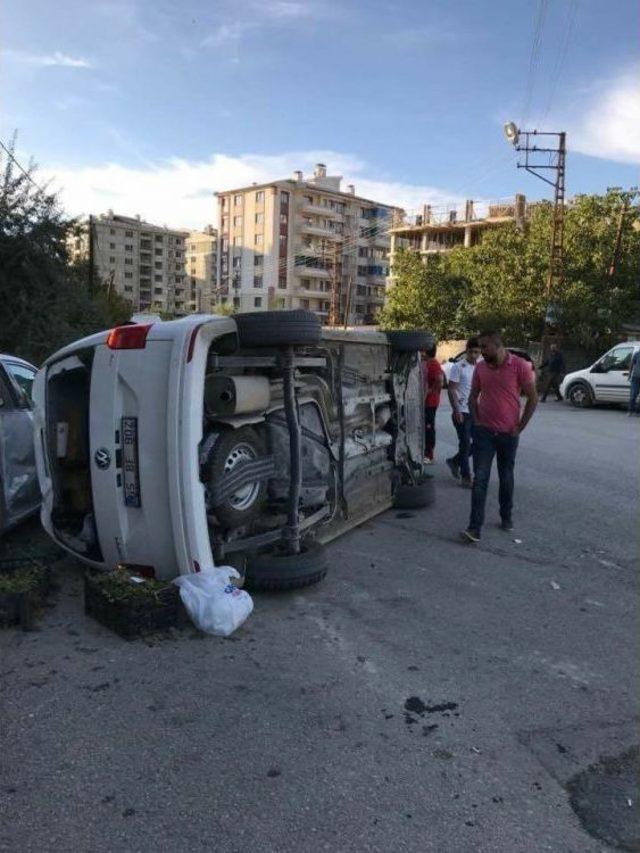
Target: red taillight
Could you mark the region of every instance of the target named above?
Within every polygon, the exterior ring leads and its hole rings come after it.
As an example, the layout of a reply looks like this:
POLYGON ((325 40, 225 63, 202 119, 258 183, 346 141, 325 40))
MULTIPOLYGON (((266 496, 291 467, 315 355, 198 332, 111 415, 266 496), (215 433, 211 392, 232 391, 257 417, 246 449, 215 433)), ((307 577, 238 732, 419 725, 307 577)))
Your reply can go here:
POLYGON ((200 323, 193 328, 190 338, 189 343, 187 354, 187 360, 188 364, 192 360, 194 352, 195 345, 198 333, 204 324, 205 323, 200 323))
POLYGON ((153 324, 135 324, 131 325, 118 326, 110 331, 107 340, 107 346, 114 350, 144 349, 146 345, 146 340, 149 332, 153 324))

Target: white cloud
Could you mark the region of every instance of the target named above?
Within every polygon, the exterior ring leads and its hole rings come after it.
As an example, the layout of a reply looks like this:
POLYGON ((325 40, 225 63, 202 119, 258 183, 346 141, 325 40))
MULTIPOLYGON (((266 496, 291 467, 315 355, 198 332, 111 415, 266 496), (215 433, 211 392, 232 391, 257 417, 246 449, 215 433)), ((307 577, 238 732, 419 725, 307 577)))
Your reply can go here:
POLYGON ((464 197, 433 186, 381 180, 371 176, 371 169, 356 157, 332 151, 304 151, 272 155, 250 154, 234 157, 223 154, 215 154, 205 161, 170 160, 140 168, 127 167, 114 163, 89 167, 72 168, 68 167, 42 169, 44 179, 52 179, 52 189, 60 188, 63 205, 69 214, 80 215, 105 212, 108 208, 125 215, 139 214, 147 221, 177 227, 202 228, 206 223, 217 223, 217 202, 212 192, 291 177, 294 169, 302 169, 306 177, 310 176, 316 162, 327 163, 330 174, 344 174, 343 190, 350 181, 355 184, 357 195, 377 201, 403 207, 408 211, 416 211, 426 202, 438 207, 464 204, 464 197))
POLYGON ((62 52, 58 51, 48 54, 34 54, 18 50, 6 50, 2 54, 9 59, 23 64, 40 67, 62 67, 82 69, 88 69, 93 67, 89 61, 83 58, 71 56, 62 52))
POLYGON ((201 44, 205 47, 222 47, 231 44, 237 44, 248 30, 252 28, 251 23, 235 22, 230 24, 225 23, 218 26, 208 35, 204 38, 201 44))
POLYGON ((568 145, 571 150, 596 157, 627 163, 640 163, 640 64, 629 69, 614 79, 599 87, 595 96, 581 119, 568 127, 568 145))

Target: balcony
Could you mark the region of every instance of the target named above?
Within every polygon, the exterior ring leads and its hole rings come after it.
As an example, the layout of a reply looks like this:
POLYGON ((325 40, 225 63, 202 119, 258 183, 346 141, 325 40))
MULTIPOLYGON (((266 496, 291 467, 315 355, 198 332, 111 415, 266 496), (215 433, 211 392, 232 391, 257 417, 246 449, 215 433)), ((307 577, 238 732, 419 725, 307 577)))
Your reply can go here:
POLYGON ((337 241, 342 241, 345 236, 341 233, 337 233, 332 229, 318 223, 308 223, 303 220, 298 223, 298 228, 300 232, 322 237, 337 241))
POLYGON ((319 278, 326 279, 331 276, 331 271, 327 269, 315 267, 299 266, 297 264, 294 271, 297 276, 305 278, 319 278))
POLYGON ((310 204, 309 202, 303 201, 301 208, 302 211, 306 213, 326 216, 341 221, 343 218, 343 213, 337 211, 319 204, 310 204))

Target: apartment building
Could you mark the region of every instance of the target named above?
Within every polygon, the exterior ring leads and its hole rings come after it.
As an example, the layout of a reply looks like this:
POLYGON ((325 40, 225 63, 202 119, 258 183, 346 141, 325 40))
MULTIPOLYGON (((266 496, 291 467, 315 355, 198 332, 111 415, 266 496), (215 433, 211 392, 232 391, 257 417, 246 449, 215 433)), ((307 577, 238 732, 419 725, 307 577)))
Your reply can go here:
POLYGON ((72 260, 92 257, 96 276, 133 304, 134 311, 162 311, 179 315, 196 311, 195 289, 187 282, 185 272, 185 242, 190 232, 151 224, 136 217, 128 217, 117 214, 110 210, 105 214, 94 216, 85 224, 82 233, 71 240, 70 255, 72 260), (93 252, 89 250, 90 233, 93 252))
POLYGON ((302 172, 296 171, 292 178, 217 193, 220 229, 218 260, 218 279, 221 302, 229 301, 236 310, 246 311, 303 308, 315 311, 325 322, 369 323, 384 303, 390 246, 389 231, 394 217, 403 214, 399 209, 357 196, 353 184, 341 191, 341 176, 329 176, 325 164, 317 164, 313 176, 305 180, 302 172))
POLYGON ((203 231, 190 232, 186 238, 185 245, 185 269, 187 288, 193 310, 198 312, 209 313, 215 310, 215 306, 220 303, 217 284, 217 265, 218 237, 217 230, 208 224, 203 231))
POLYGON ((425 262, 430 255, 448 251, 461 246, 467 248, 477 244, 486 230, 502 226, 507 223, 515 222, 521 227, 527 216, 527 207, 525 195, 517 194, 513 201, 505 201, 484 203, 480 206, 472 200, 466 200, 464 214, 456 208, 444 211, 435 212, 430 205, 425 205, 421 213, 410 218, 404 217, 396 219, 390 232, 390 257, 392 266, 394 253, 401 248, 419 252, 425 262))

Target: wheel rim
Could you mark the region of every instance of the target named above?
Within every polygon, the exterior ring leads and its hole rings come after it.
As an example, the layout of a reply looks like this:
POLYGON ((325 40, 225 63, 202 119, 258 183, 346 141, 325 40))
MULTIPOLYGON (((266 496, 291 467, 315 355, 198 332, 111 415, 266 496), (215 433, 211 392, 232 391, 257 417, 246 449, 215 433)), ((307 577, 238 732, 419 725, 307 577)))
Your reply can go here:
POLYGON ((578 386, 572 390, 571 398, 576 404, 581 405, 586 401, 587 396, 585 391, 583 387, 578 386))
MULTIPOLYGON (((260 482, 254 482, 242 487, 232 494, 228 499, 233 508, 239 511, 243 511, 249 508, 256 500, 260 487, 260 482)), ((255 450, 249 444, 241 443, 234 446, 226 459, 224 468, 225 474, 229 473, 242 463, 255 460, 257 458, 255 450)))

